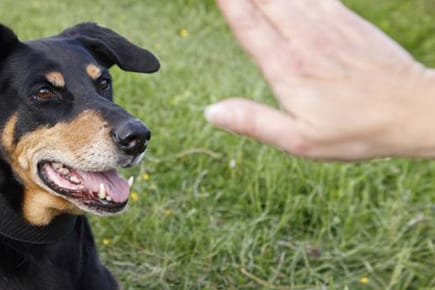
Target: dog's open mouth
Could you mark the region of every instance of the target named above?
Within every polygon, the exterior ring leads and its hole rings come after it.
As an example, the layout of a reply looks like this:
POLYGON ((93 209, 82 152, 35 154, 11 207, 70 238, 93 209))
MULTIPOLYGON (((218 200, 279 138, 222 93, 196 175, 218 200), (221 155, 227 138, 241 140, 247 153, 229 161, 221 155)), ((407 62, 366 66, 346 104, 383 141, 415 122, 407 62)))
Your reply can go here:
POLYGON ((85 171, 73 168, 58 162, 46 161, 38 163, 38 174, 45 185, 55 192, 61 195, 81 208, 94 212, 110 214, 118 212, 125 208, 128 200, 131 182, 129 182, 118 174, 116 170, 100 171, 102 172, 85 171))

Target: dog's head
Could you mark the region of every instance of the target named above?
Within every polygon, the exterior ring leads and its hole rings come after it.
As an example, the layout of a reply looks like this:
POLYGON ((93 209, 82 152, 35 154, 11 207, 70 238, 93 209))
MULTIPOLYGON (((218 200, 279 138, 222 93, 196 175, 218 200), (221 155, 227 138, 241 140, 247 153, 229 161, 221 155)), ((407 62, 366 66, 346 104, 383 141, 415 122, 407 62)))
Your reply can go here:
POLYGON ((150 138, 150 131, 143 123, 112 102, 112 82, 108 69, 115 64, 127 71, 150 73, 159 70, 159 62, 153 54, 136 46, 115 32, 92 23, 84 23, 73 27, 53 37, 24 42, 19 41, 15 34, 7 27, 0 25, 0 139, 1 157, 11 168, 23 188, 22 207, 24 217, 32 224, 41 225, 49 223, 59 213, 80 213, 84 211, 105 215, 120 212, 126 205, 129 194, 129 182, 117 174, 116 168, 136 165, 141 159, 150 138))

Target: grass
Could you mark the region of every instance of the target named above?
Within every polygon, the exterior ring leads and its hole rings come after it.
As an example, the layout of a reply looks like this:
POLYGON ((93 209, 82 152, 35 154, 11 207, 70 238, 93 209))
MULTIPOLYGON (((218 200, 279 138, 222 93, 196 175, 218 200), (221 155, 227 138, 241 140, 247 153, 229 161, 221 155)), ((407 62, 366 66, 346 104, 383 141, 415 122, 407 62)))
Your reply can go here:
MULTIPOLYGON (((155 52, 162 61, 162 71, 154 75, 137 75, 114 69, 116 100, 147 123, 153 130, 152 148, 141 166, 124 172, 137 177, 134 189, 137 199, 131 201, 129 210, 123 215, 107 219, 90 217, 102 259, 128 289, 196 289, 200 290, 235 289, 435 289, 435 163, 428 161, 386 159, 356 164, 317 163, 292 157, 256 142, 220 131, 207 124, 201 114, 206 105, 228 96, 246 96, 270 104, 275 104, 272 94, 258 71, 237 45, 212 1, 188 0, 157 1, 147 0, 101 0, 87 1, 31 0, 27 1, 1 0, 0 5, 0 20, 15 29, 23 40, 53 34, 77 22, 91 20, 106 25, 155 52)), ((378 25, 408 49, 418 59, 428 65, 435 65, 435 5, 432 0, 348 0, 348 5, 378 25)))

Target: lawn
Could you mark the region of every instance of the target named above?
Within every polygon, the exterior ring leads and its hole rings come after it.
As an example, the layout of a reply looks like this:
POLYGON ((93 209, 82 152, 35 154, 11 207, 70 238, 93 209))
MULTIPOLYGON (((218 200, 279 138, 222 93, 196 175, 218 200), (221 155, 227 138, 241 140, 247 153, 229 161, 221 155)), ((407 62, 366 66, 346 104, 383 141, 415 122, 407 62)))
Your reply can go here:
MULTIPOLYGON (((351 289, 435 289, 435 162, 417 160, 385 159, 362 163, 347 164, 314 162, 292 157, 262 144, 221 131, 207 124, 203 117, 203 110, 210 103, 229 96, 245 96, 274 105, 273 96, 257 69, 238 46, 213 2, 208 0, 96 0, 92 1, 28 0, 0 0, 0 21, 14 28, 22 39, 52 35, 73 24, 83 21, 95 21, 112 28, 137 43, 155 52, 162 62, 162 71, 153 75, 138 75, 113 68, 116 101, 143 120, 152 128, 153 134, 150 151, 140 166, 124 171, 125 175, 134 175, 136 180, 128 212, 116 217, 91 219, 101 258, 123 283, 126 289, 183 289, 187 290, 248 289, 301 289, 310 290, 351 289)), ((409 50, 420 61, 435 67, 435 4, 433 0, 350 0, 345 2, 386 31, 409 50)))

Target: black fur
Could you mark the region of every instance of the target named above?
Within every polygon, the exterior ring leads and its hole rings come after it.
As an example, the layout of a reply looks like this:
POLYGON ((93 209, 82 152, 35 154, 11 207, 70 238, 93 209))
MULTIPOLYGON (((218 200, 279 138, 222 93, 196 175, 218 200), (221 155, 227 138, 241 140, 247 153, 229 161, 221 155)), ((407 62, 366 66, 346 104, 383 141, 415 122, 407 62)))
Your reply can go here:
POLYGON ((20 242, 0 235, 0 290, 50 290, 105 289, 109 290, 114 289, 119 289, 117 283, 107 269, 103 266, 99 260, 92 233, 87 220, 85 216, 80 216, 77 220, 74 230, 61 241, 53 244, 33 244, 20 242))
MULTIPOLYGON (((116 64, 124 70, 145 73, 153 72, 159 70, 159 62, 150 52, 134 45, 116 33, 93 23, 82 23, 52 37, 24 42, 19 41, 14 32, 0 23, 0 132, 2 132, 6 123, 12 115, 18 116, 14 132, 14 142, 18 142, 23 135, 41 127, 50 127, 59 122, 72 120, 82 112, 91 109, 102 115, 109 125, 115 127, 136 119, 123 109, 112 102, 112 89, 101 91, 96 84, 82 71, 87 63, 96 63, 105 68, 102 76, 110 81, 110 75, 107 69, 116 64), (32 97, 37 89, 47 84, 43 77, 50 70, 61 71, 67 80, 65 88, 55 92, 60 96, 58 100, 42 101, 32 97)), ((12 233, 0 233, 0 290, 65 290, 74 289, 105 290, 120 289, 116 281, 99 260, 91 230, 85 216, 80 216, 75 219, 73 229, 54 242, 43 242, 22 241, 12 233)), ((23 196, 23 186, 15 174, 3 144, 0 144, 0 208, 12 209, 20 218, 23 196)), ((17 226, 26 222, 17 221, 17 226)), ((0 219, 0 224, 6 222, 0 219)))
POLYGON ((64 31, 60 36, 63 37, 74 37, 90 50, 99 61, 108 67, 110 67, 115 64, 124 70, 145 73, 150 73, 155 72, 159 69, 160 65, 157 59, 148 51, 134 45, 124 38, 115 33, 109 29, 100 27, 93 23, 82 23, 64 31))

